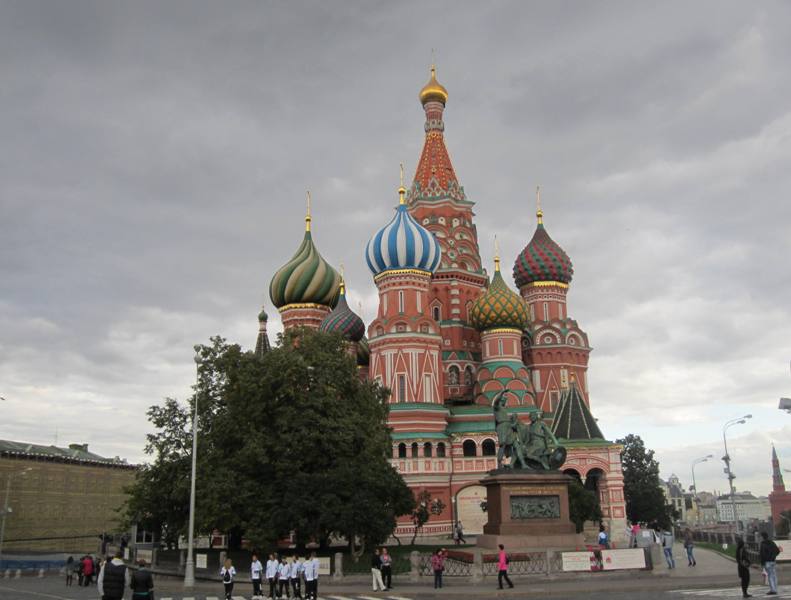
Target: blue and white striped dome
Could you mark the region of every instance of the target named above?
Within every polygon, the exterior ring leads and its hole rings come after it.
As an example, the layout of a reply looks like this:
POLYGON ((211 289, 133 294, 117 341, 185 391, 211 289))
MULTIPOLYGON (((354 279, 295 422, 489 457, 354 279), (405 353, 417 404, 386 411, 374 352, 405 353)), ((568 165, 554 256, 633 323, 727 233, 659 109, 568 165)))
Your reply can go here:
POLYGON ((392 220, 375 234, 368 243, 366 249, 366 258, 369 268, 375 276, 385 271, 400 269, 416 269, 434 273, 439 264, 441 256, 441 249, 439 244, 432 233, 423 227, 409 214, 406 204, 401 202, 396 210, 396 214, 392 220))

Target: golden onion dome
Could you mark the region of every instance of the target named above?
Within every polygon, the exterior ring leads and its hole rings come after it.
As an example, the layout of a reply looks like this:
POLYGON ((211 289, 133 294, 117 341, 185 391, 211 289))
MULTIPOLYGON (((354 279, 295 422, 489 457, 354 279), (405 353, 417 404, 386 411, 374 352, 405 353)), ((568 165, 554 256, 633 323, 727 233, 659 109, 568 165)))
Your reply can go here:
POLYGON ((436 70, 433 64, 431 70, 431 77, 429 81, 421 90, 419 95, 420 101, 423 105, 434 100, 440 102, 444 105, 446 104, 448 97, 448 93, 445 87, 438 82, 436 78, 436 70))

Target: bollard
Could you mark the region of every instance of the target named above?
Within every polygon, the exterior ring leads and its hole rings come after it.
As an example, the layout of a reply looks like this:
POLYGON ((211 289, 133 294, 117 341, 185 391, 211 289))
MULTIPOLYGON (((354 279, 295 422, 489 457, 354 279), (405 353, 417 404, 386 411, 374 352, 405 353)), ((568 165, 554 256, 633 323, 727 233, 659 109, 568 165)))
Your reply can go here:
POLYGON ((336 552, 335 555, 333 577, 333 581, 340 581, 344 578, 343 569, 343 553, 339 552, 336 552))
POLYGON ((15 572, 14 580, 15 579, 20 579, 22 574, 21 569, 17 569, 15 572))
POLYGON ((417 583, 420 579, 420 553, 417 551, 411 551, 410 554, 410 582, 417 583))
POLYGON ((39 578, 43 578, 44 576, 44 570, 45 569, 41 568, 38 570, 38 574, 37 577, 39 578))
POLYGON ((478 583, 482 582, 484 578, 483 565, 483 554, 481 549, 475 548, 473 554, 473 562, 471 568, 471 579, 472 583, 478 583))

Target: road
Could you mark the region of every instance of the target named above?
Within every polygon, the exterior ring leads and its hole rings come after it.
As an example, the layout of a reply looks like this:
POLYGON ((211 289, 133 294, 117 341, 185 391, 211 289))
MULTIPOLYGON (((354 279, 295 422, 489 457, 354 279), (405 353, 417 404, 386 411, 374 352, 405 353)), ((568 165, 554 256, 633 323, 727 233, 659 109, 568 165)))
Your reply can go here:
MULTIPOLYGON (((453 585, 437 592, 428 587, 412 586, 402 592, 395 590, 374 593, 369 591, 345 593, 329 589, 319 595, 320 600, 449 600, 467 596, 478 600, 551 597, 555 600, 635 600, 695 600, 741 598, 741 591, 736 587, 695 589, 691 587, 669 590, 655 589, 655 583, 648 578, 640 590, 631 582, 629 591, 617 591, 618 582, 608 582, 610 590, 593 590, 565 591, 553 582, 521 582, 517 580, 515 589, 501 592, 484 585, 453 585)), ((95 586, 90 588, 66 587, 62 579, 55 577, 44 578, 0 579, 0 600, 96 600, 98 596, 95 586)), ((192 593, 184 593, 177 584, 163 584, 156 595, 156 600, 223 600, 222 587, 218 584, 200 584, 200 588, 192 593)), ((251 592, 248 582, 238 583, 232 600, 251 600, 251 592)), ((791 599, 791 585, 783 585, 777 598, 791 599)), ((757 584, 750 590, 756 597, 765 595, 767 588, 757 584)), ((126 599, 132 598, 127 592, 126 599)))

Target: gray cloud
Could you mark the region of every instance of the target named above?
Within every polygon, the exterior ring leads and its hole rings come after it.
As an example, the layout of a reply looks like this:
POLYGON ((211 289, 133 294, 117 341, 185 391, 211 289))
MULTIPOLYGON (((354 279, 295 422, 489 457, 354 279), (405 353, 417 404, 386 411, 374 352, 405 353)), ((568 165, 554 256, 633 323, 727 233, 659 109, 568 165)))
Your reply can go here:
POLYGON ((590 377, 594 411, 608 436, 640 432, 667 465, 680 471, 685 455, 720 437, 720 422, 751 410, 756 416, 749 432, 755 460, 745 461, 745 477, 757 492, 769 490, 766 430, 782 432, 775 399, 789 393, 791 209, 785 199, 791 183, 791 78, 786 67, 791 44, 785 28, 791 9, 786 3, 674 2, 651 6, 628 3, 260 3, 72 3, 6 2, 0 11, 0 385, 5 402, 0 437, 47 442, 88 441, 100 452, 138 460, 147 426, 143 409, 166 395, 187 396, 193 378, 192 345, 218 333, 249 346, 254 343, 257 313, 272 274, 292 253, 301 239, 305 188, 313 190, 315 240, 328 261, 345 264, 353 301, 370 320, 377 296, 361 255, 368 236, 392 215, 400 160, 413 170, 422 144, 422 112, 416 99, 434 46, 441 80, 450 91, 445 130, 454 166, 475 206, 482 253, 490 261, 497 232, 504 256, 515 256, 533 234, 533 186, 542 183, 547 227, 576 263, 569 307, 594 344, 590 377))

